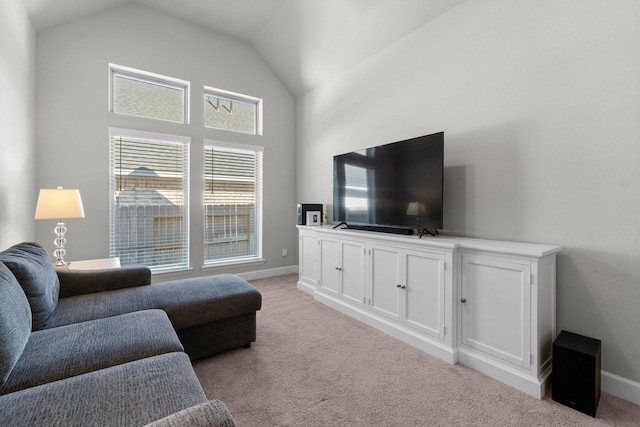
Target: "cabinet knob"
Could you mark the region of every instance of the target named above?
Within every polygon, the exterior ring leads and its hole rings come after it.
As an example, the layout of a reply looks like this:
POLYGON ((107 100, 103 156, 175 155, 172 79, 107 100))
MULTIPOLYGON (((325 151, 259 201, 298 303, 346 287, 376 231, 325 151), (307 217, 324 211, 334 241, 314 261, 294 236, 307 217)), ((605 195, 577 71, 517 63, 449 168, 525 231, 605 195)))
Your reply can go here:
POLYGON ((405 287, 407 286, 400 284, 399 284, 395 286, 398 288, 403 289, 407 288, 405 287))
POLYGON ((336 270, 341 271, 342 269, 343 268, 337 267, 335 267, 336 270))
POLYGON ((466 303, 467 302, 466 298, 461 298, 461 303, 466 303))

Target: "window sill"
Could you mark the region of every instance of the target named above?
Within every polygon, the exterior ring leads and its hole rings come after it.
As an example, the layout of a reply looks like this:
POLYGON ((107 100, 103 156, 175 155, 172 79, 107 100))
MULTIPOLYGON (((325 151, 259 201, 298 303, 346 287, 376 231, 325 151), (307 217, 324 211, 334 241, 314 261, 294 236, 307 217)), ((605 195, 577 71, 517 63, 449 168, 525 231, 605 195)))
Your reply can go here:
POLYGON ((152 267, 151 272, 152 276, 169 275, 175 275, 187 273, 192 273, 193 269, 189 267, 168 267, 170 268, 165 268, 153 269, 152 267))
POLYGON ((252 265, 263 264, 267 261, 262 258, 251 258, 253 259, 240 260, 226 261, 207 263, 202 266, 202 271, 226 268, 240 266, 245 266, 252 265))

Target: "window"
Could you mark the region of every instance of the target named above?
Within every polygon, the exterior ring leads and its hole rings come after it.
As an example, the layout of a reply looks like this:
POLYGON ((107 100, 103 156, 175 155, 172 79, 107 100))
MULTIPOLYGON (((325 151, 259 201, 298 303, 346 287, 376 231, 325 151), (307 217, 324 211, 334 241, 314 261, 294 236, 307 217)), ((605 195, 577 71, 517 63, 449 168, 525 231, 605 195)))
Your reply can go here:
POLYGON ((206 127, 251 134, 258 135, 262 134, 261 124, 262 106, 262 100, 247 96, 211 88, 205 87, 204 96, 204 123, 206 127))
POLYGON ((188 123, 188 106, 189 82, 129 68, 110 64, 110 85, 110 110, 114 113, 180 123, 188 123))
MULTIPOLYGON (((110 153, 110 200, 109 251, 111 257, 119 257, 122 265, 139 264, 149 266, 155 273, 189 268, 189 156, 190 138, 186 137, 109 127, 110 153)), ((203 150, 204 176, 197 177, 204 186, 204 222, 198 221, 198 234, 204 233, 204 263, 211 266, 262 261, 262 147, 205 141, 203 150)), ((131 116, 125 121, 140 129, 165 129, 167 125, 156 121, 188 125, 190 82, 118 65, 109 64, 109 108, 112 125, 123 121, 121 115, 131 116)), ((203 91, 204 127, 254 135, 262 135, 262 99, 205 86, 203 91)), ((199 132, 191 126, 178 126, 185 134, 199 132)))
POLYGON ((189 260, 188 253, 188 170, 189 138, 121 129, 110 128, 110 257, 119 257, 122 265, 146 265, 155 270, 188 267, 189 260))
POLYGON ((247 146, 209 141, 205 141, 204 157, 205 248, 205 264, 238 262, 250 260, 261 260, 262 254, 262 147, 247 146))

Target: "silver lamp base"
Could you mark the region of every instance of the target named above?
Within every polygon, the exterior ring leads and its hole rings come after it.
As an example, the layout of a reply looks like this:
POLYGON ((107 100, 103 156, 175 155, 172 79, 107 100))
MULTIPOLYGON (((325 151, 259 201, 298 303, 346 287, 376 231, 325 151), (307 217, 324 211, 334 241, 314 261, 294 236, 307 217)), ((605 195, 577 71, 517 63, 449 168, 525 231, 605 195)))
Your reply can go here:
POLYGON ((64 257, 66 253, 64 246, 66 243, 65 232, 66 234, 67 228, 61 218, 54 229, 54 233, 56 234, 56 238, 54 241, 56 248, 53 253, 56 258, 55 266, 64 266, 68 263, 64 261, 64 257))

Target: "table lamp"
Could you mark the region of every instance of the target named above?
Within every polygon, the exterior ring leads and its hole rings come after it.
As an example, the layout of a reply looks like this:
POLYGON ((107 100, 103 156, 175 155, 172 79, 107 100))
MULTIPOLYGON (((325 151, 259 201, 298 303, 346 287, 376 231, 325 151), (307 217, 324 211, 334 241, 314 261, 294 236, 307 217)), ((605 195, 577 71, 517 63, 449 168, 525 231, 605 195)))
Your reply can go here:
POLYGON ((63 266, 68 264, 63 260, 66 253, 64 246, 66 242, 65 234, 67 230, 62 218, 85 218, 84 211, 79 190, 75 189, 64 189, 60 186, 56 189, 41 189, 38 198, 34 219, 38 220, 45 219, 58 219, 59 221, 54 229, 56 236, 54 243, 56 247, 54 254, 56 258, 55 266, 63 266))

